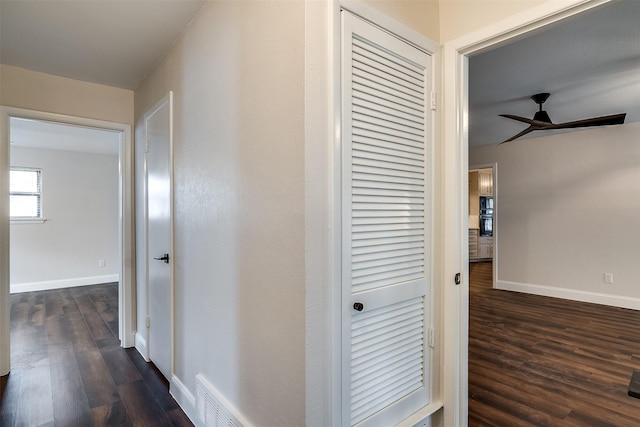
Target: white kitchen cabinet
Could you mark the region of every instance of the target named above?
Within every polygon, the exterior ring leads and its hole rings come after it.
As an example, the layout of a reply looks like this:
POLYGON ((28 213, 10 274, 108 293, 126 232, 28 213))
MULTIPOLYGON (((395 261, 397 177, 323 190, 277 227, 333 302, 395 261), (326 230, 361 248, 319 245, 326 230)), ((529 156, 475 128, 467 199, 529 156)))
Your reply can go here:
POLYGON ((493 259, 493 236, 483 236, 479 238, 478 251, 478 255, 480 259, 493 259))
POLYGON ((492 169, 482 169, 478 171, 478 192, 480 196, 493 196, 493 176, 492 169))
POLYGON ((478 171, 470 171, 469 174, 468 188, 469 194, 469 215, 478 217, 479 213, 479 176, 478 171))
POLYGON ((471 228, 473 229, 469 229, 469 260, 474 261, 479 258, 478 244, 479 240, 478 237, 479 233, 479 229, 475 228, 471 228))

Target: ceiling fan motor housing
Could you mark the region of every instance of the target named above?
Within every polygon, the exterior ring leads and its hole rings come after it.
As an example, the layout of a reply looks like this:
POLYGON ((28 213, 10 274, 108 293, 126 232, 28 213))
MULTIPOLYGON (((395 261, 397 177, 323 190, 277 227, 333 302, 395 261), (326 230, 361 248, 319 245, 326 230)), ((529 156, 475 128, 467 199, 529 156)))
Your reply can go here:
POLYGON ((536 112, 534 116, 534 120, 540 121, 548 123, 552 123, 552 122, 547 112, 542 109, 542 105, 549 97, 551 93, 537 93, 539 94, 532 95, 531 98, 539 107, 539 111, 536 112))
POLYGON ((550 118, 546 111, 542 110, 540 110, 536 112, 534 116, 534 120, 540 121, 548 123, 552 123, 552 122, 550 118))

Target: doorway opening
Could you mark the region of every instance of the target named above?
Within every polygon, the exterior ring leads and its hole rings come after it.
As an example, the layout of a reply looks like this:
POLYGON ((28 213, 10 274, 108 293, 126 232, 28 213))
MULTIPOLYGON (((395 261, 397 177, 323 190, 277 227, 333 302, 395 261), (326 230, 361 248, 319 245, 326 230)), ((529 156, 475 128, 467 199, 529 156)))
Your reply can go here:
POLYGON ((468 254, 470 263, 491 262, 493 266, 497 265, 497 253, 495 249, 497 245, 497 173, 497 163, 469 166, 468 179, 468 254))
POLYGON ((443 137, 444 163, 444 178, 446 185, 454 195, 445 201, 445 232, 454 237, 444 242, 445 263, 444 268, 445 277, 454 277, 457 272, 464 272, 460 287, 445 287, 444 296, 445 305, 449 308, 443 321, 450 326, 444 354, 450 353, 452 362, 445 367, 444 376, 457 383, 444 398, 456 407, 451 417, 452 425, 464 425, 468 417, 468 345, 469 337, 468 322, 469 318, 468 247, 468 222, 465 216, 468 200, 469 142, 469 58, 473 55, 508 43, 540 29, 607 3, 608 0, 576 1, 561 5, 549 3, 534 8, 446 43, 443 50, 444 62, 443 75, 448 77, 444 79, 444 89, 450 102, 444 104, 443 137))
MULTIPOLYGON (((10 142, 12 138, 12 132, 19 132, 12 129, 12 122, 31 121, 41 124, 57 124, 75 127, 87 130, 91 129, 114 133, 117 144, 117 178, 118 182, 116 191, 117 197, 117 255, 112 258, 117 265, 113 277, 118 277, 118 334, 121 347, 132 347, 134 342, 133 267, 132 262, 133 240, 133 214, 132 191, 133 180, 132 165, 132 142, 130 125, 8 107, 0 107, 0 120, 5 130, 0 136, 0 177, 0 190, 3 194, 0 198, 0 243, 0 269, 3 273, 0 278, 0 375, 4 375, 10 371, 10 269, 10 217, 9 200, 10 142)), ((95 263, 100 269, 104 260, 99 258, 95 263)))

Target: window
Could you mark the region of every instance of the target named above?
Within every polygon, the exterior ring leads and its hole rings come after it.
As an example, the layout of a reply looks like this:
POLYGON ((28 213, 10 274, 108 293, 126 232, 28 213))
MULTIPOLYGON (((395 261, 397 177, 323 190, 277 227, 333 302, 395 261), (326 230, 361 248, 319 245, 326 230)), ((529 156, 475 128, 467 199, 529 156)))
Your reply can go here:
POLYGON ((42 220, 42 199, 41 170, 37 169, 21 168, 10 168, 10 216, 12 220, 18 220, 33 219, 42 220))

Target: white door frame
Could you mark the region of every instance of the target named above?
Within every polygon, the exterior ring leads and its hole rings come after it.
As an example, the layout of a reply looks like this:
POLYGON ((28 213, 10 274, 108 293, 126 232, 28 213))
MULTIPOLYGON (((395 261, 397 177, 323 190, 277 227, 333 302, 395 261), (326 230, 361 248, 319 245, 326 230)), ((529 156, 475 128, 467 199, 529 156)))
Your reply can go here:
POLYGON ((444 66, 443 71, 444 94, 443 141, 446 195, 444 208, 445 216, 445 235, 449 236, 444 242, 444 277, 449 278, 460 272, 465 272, 461 286, 454 287, 445 285, 444 303, 447 308, 444 312, 445 337, 444 378, 445 401, 444 426, 466 426, 468 420, 468 251, 464 251, 468 241, 468 219, 462 215, 468 200, 468 61, 470 55, 500 44, 564 19, 609 2, 611 0, 566 0, 561 2, 547 2, 489 26, 443 44, 444 66))
POLYGON ((9 171, 10 167, 9 154, 10 118, 13 117, 46 121, 120 132, 119 152, 119 239, 120 264, 119 297, 119 333, 122 348, 134 346, 134 325, 135 313, 133 288, 134 278, 133 227, 134 223, 133 198, 133 150, 131 125, 25 109, 0 106, 0 179, 0 375, 6 375, 10 370, 10 253, 9 234, 10 225, 9 210, 9 171))

